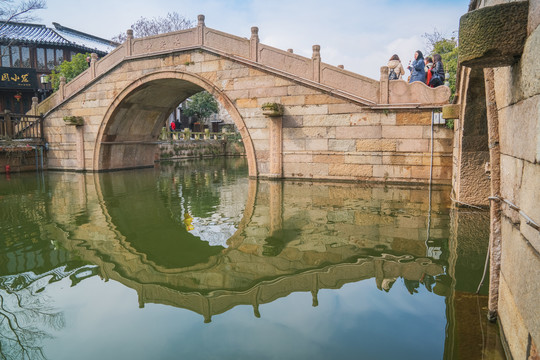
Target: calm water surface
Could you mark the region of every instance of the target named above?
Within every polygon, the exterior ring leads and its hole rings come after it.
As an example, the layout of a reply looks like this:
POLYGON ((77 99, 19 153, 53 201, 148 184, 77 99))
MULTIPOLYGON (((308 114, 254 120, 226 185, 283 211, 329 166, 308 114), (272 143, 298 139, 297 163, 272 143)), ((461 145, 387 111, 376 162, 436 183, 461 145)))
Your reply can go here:
POLYGON ((487 245, 488 215, 484 213, 449 210, 449 187, 418 187, 249 180, 246 163, 242 158, 176 162, 151 169, 98 174, 58 173, 16 174, 0 179, 0 358, 19 359, 503 359, 496 326, 485 321, 486 297, 473 295, 481 279, 487 245))

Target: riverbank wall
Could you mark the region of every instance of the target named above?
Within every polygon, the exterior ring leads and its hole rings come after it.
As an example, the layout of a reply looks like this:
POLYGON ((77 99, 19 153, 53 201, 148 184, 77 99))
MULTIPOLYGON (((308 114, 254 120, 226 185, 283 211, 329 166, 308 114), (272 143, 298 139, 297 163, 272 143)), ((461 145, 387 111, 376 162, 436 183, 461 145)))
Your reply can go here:
POLYGON ((34 171, 37 169, 42 169, 45 165, 44 153, 40 147, 28 146, 25 144, 20 144, 16 145, 12 144, 0 144, 0 173, 8 173, 17 172, 34 171))
POLYGON ((245 156, 245 149, 241 141, 236 140, 232 141, 205 139, 199 140, 173 140, 160 143, 158 149, 156 156, 157 160, 165 160, 189 158, 216 157, 221 156, 245 156))

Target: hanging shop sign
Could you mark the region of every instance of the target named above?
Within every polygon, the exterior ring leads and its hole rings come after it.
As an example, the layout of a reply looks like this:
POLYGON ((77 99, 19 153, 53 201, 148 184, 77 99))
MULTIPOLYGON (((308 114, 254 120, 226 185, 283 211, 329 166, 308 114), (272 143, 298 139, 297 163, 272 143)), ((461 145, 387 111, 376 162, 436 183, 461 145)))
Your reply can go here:
POLYGON ((24 89, 33 90, 37 89, 37 79, 36 70, 31 68, 20 68, 0 67, 0 89, 17 89, 21 90, 24 89))

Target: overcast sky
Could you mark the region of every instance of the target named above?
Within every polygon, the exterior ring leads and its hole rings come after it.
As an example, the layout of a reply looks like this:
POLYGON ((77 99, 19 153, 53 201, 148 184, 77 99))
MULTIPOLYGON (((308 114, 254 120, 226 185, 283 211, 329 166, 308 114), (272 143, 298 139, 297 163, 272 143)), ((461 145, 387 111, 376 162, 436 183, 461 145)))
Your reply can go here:
POLYGON ((251 26, 259 26, 259 36, 262 43, 285 50, 292 48, 296 54, 311 57, 313 44, 321 45, 321 61, 334 65, 344 65, 346 69, 375 79, 379 78, 380 66, 385 65, 392 54, 397 53, 405 65, 417 50, 424 50, 426 46, 422 35, 436 30, 449 37, 457 34, 460 17, 467 11, 469 0, 420 0, 410 1, 388 0, 221 0, 132 0, 128 1, 104 0, 71 1, 63 0, 47 0, 47 9, 35 12, 39 19, 34 22, 51 26, 52 22, 108 39, 125 31, 140 17, 152 18, 162 16, 175 11, 196 23, 197 14, 205 14, 205 26, 249 39, 251 26))

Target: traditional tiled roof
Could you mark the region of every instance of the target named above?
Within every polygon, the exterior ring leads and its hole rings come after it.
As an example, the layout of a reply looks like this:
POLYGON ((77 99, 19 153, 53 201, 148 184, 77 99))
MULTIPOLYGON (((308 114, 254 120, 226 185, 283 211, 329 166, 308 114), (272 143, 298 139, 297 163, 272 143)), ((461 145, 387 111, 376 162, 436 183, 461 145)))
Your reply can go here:
POLYGON ((0 42, 16 41, 19 44, 36 44, 54 46, 69 46, 92 52, 97 52, 102 55, 113 50, 118 45, 110 40, 103 39, 65 27, 57 23, 53 23, 54 29, 38 24, 8 22, 4 24, 0 25, 0 42))
POLYGON ((113 50, 119 44, 112 41, 104 39, 85 33, 63 26, 57 23, 53 22, 56 32, 69 41, 83 47, 107 53, 113 50))
POLYGON ((6 23, 1 25, 0 34, 0 40, 14 40, 18 42, 31 43, 37 43, 47 45, 59 45, 63 46, 70 45, 69 41, 68 41, 62 37, 53 30, 43 25, 20 23, 6 23))

